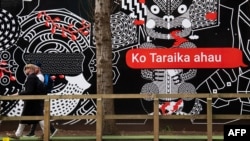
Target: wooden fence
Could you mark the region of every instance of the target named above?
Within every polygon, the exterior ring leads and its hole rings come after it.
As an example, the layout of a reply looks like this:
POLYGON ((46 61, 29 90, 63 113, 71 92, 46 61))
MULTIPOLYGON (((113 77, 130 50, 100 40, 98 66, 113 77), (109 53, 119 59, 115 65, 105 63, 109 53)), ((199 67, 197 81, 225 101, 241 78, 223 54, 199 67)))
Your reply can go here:
POLYGON ((249 98, 250 96, 249 94, 226 93, 214 94, 198 93, 200 94, 154 94, 150 95, 144 94, 103 94, 81 95, 51 95, 39 96, 35 95, 25 96, 0 96, 0 100, 17 100, 21 99, 23 100, 40 99, 44 99, 45 103, 44 108, 45 111, 44 116, 22 116, 14 117, 0 116, 0 120, 31 120, 29 119, 38 120, 44 120, 45 124, 44 133, 44 141, 49 141, 50 134, 50 120, 58 120, 81 119, 96 119, 96 141, 102 141, 103 137, 103 120, 106 119, 153 119, 153 129, 152 134, 154 138, 154 141, 159 141, 159 119, 192 119, 194 115, 169 115, 167 116, 159 115, 159 109, 158 107, 159 103, 159 99, 164 98, 201 98, 206 99, 207 105, 206 114, 200 115, 195 115, 195 119, 206 119, 207 123, 207 141, 212 141, 213 131, 212 122, 213 124, 213 119, 250 119, 250 115, 228 115, 213 114, 212 109, 212 98, 249 98), (145 97, 146 99, 151 98, 154 102, 154 115, 148 115, 146 114, 142 115, 116 115, 118 114, 110 115, 103 115, 103 99, 141 99, 145 97), (74 116, 76 115, 68 116, 50 116, 50 99, 96 99, 97 109, 97 115, 86 115, 74 116))

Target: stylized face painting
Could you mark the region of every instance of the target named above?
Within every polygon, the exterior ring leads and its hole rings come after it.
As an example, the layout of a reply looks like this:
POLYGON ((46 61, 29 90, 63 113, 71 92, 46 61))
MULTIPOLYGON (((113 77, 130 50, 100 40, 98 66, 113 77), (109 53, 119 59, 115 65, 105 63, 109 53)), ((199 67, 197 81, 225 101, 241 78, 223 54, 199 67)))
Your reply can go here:
MULTIPOLYGON (((191 34, 192 28, 192 24, 189 11, 193 0, 152 0, 150 1, 146 1, 147 13, 146 19, 145 26, 146 31, 149 38, 147 38, 147 42, 152 44, 152 48, 163 47, 174 48, 172 47, 185 48, 194 48, 197 46, 186 38, 191 34)), ((141 92, 145 94, 152 93, 166 94, 185 93, 195 93, 195 87, 190 83, 184 82, 192 78, 196 75, 196 70, 194 69, 184 72, 183 69, 155 69, 153 70, 142 70, 142 74, 143 78, 148 79, 149 74, 154 74, 151 79, 153 83, 148 83, 143 86, 141 92)), ((167 98, 162 98, 159 107, 163 114, 182 113, 188 113, 191 111, 182 111, 183 105, 183 100, 193 103, 195 102, 195 99, 189 99, 167 98)), ((148 44, 144 45, 148 48, 148 44)))
POLYGON ((151 1, 146 1, 147 8, 146 29, 147 32, 150 37, 154 39, 160 39, 167 40, 173 39, 177 38, 173 36, 184 37, 185 37, 189 35, 191 31, 191 22, 189 16, 189 6, 191 5, 192 1, 192 0, 163 0, 155 0, 151 1))

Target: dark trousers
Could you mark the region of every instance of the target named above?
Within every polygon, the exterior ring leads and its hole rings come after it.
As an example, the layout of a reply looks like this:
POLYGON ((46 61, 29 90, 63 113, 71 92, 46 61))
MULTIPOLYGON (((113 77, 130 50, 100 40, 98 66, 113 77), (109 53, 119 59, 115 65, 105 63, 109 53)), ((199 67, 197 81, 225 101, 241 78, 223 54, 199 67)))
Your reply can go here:
MULTIPOLYGON (((37 124, 31 124, 31 126, 29 134, 35 134, 35 129, 36 131, 37 124)), ((54 132, 56 129, 50 122, 50 133, 54 133, 54 132)))

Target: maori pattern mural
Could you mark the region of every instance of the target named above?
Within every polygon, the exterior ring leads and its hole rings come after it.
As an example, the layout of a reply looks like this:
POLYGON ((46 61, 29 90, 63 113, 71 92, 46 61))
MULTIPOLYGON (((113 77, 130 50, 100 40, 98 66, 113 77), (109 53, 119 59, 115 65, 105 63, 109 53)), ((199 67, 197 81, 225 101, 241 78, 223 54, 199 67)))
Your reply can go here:
MULTIPOLYGON (((122 4, 123 9, 130 12, 128 14, 135 19, 134 23, 141 27, 140 32, 142 38, 137 48, 176 48, 223 47, 229 47, 241 49, 244 53, 245 61, 249 63, 249 55, 246 50, 248 50, 249 30, 249 20, 245 20, 249 11, 248 6, 248 1, 227 1, 213 0, 209 1, 203 0, 168 0, 164 1, 158 0, 135 1, 125 0, 122 4), (246 31, 242 32, 243 26, 246 31), (240 17, 237 13, 244 15, 240 17), (143 13, 142 17, 139 13, 143 13)), ((141 74, 142 78, 148 80, 141 88, 140 94, 155 94, 194 93, 225 93, 229 92, 238 93, 248 93, 249 89, 246 80, 249 68, 237 68, 235 69, 148 69, 142 69, 141 74)), ((166 115, 169 114, 192 114, 190 115, 200 114, 205 112, 206 100, 200 99, 167 99, 161 99, 159 107, 160 114, 166 115)), ((217 113, 231 113, 233 106, 235 114, 243 114, 248 112, 249 99, 223 99, 219 98, 213 101, 213 110, 217 113)), ((143 99, 142 104, 144 111, 151 115, 152 112, 152 99, 143 99)), ((192 120, 193 124, 200 121, 192 120)))
MULTIPOLYGON (((90 79, 94 76, 93 72, 95 69, 93 61, 95 52, 90 45, 90 35, 91 23, 87 21, 75 14, 64 8, 44 10, 36 10, 36 8, 40 6, 41 1, 37 1, 20 1, 21 10, 16 16, 4 9, 1 10, 3 25, 1 29, 1 38, 5 39, 1 41, 1 70, 3 70, 1 74, 1 95, 10 94, 21 90, 26 78, 23 71, 24 65, 28 63, 36 63, 38 60, 42 65, 42 70, 44 74, 49 74, 54 77, 54 81, 55 85, 51 94, 60 95, 79 94, 77 95, 89 94, 88 88, 92 86, 90 79), (34 6, 34 9, 25 9, 31 7, 34 6), (22 12, 26 10, 26 15, 22 12)), ((82 114, 92 115, 96 115, 96 107, 93 100, 81 99, 67 99, 61 100, 56 99, 51 101, 51 115, 84 115, 82 114)), ((1 104, 2 108, 0 112, 4 115, 13 116, 20 115, 23 104, 21 100, 19 101, 3 101, 1 104)), ((93 124, 95 121, 91 119, 86 121, 86 124, 93 124)), ((69 123, 75 122, 77 121, 70 121, 69 123)))
MULTIPOLYGON (((113 64, 113 81, 115 93, 136 93, 149 95, 149 99, 129 100, 125 99, 115 100, 115 111, 118 115, 122 113, 139 114, 152 114, 153 105, 150 96, 154 94, 167 94, 186 93, 190 94, 209 93, 213 94, 220 93, 250 93, 250 67, 226 69, 207 68, 203 69, 194 68, 186 69, 134 69, 127 66, 125 57, 127 52, 132 49, 179 48, 193 49, 198 48, 221 48, 225 47, 236 48, 242 51, 245 64, 249 65, 250 59, 249 43, 250 27, 250 5, 248 0, 115 0, 113 12, 110 19, 112 38, 113 64)), ((23 71, 25 64, 39 61, 42 65, 43 74, 48 74, 54 78, 55 85, 50 95, 87 95, 96 93, 96 74, 95 41, 93 29, 94 23, 88 15, 93 11, 87 10, 86 5, 93 5, 92 1, 80 0, 71 1, 67 0, 1 0, 0 17, 0 95, 6 95, 21 91, 26 77, 23 71)), ((165 98, 160 100, 159 114, 165 115, 176 114, 188 114, 193 115, 205 113, 206 100, 198 98, 165 98)), ((51 115, 96 115, 96 101, 89 99, 72 99, 58 100, 51 100, 51 115)), ((213 112, 223 114, 249 114, 250 98, 225 99, 219 98, 213 100, 213 112)), ((20 99, 16 101, 1 101, 1 115, 16 116, 20 115, 23 103, 20 99)), ((78 119, 63 122, 65 125, 78 123, 78 119)), ((85 124, 94 124, 95 120, 86 118, 85 124)), ((202 123, 203 122, 192 118, 192 124, 202 123)), ((235 121, 236 119, 227 121, 223 124, 235 121)))

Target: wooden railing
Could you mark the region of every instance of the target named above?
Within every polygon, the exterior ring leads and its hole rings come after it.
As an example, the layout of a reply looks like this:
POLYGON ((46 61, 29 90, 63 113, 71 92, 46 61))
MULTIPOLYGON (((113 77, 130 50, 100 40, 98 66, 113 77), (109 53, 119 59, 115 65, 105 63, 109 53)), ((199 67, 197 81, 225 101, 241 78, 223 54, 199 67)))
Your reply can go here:
POLYGON ((103 94, 81 95, 49 95, 39 96, 35 95, 25 96, 0 96, 0 100, 21 100, 19 99, 25 100, 44 99, 45 103, 44 107, 45 113, 44 111, 44 116, 20 116, 14 117, 0 116, 0 120, 44 120, 45 124, 44 133, 44 141, 49 141, 50 120, 57 120, 80 119, 96 119, 96 141, 102 141, 103 137, 103 120, 106 119, 153 119, 153 132, 154 141, 159 141, 159 119, 192 119, 194 115, 169 115, 167 116, 159 115, 159 109, 158 107, 159 103, 159 99, 164 98, 201 98, 206 99, 207 105, 206 114, 200 115, 195 115, 195 119, 207 119, 207 141, 212 141, 213 131, 212 125, 214 119, 250 119, 250 115, 225 115, 213 114, 212 107, 212 98, 249 98, 250 96, 249 94, 226 93, 222 94, 212 94, 200 93, 198 94, 154 94, 150 95, 144 94, 103 94), (110 115, 103 115, 103 99, 141 99, 143 98, 147 99, 150 98, 154 101, 154 115, 145 115, 147 114, 141 115, 116 115, 118 114, 110 115), (68 116, 50 116, 50 99, 96 99, 97 109, 97 115, 86 115, 74 116, 76 115, 68 116))

